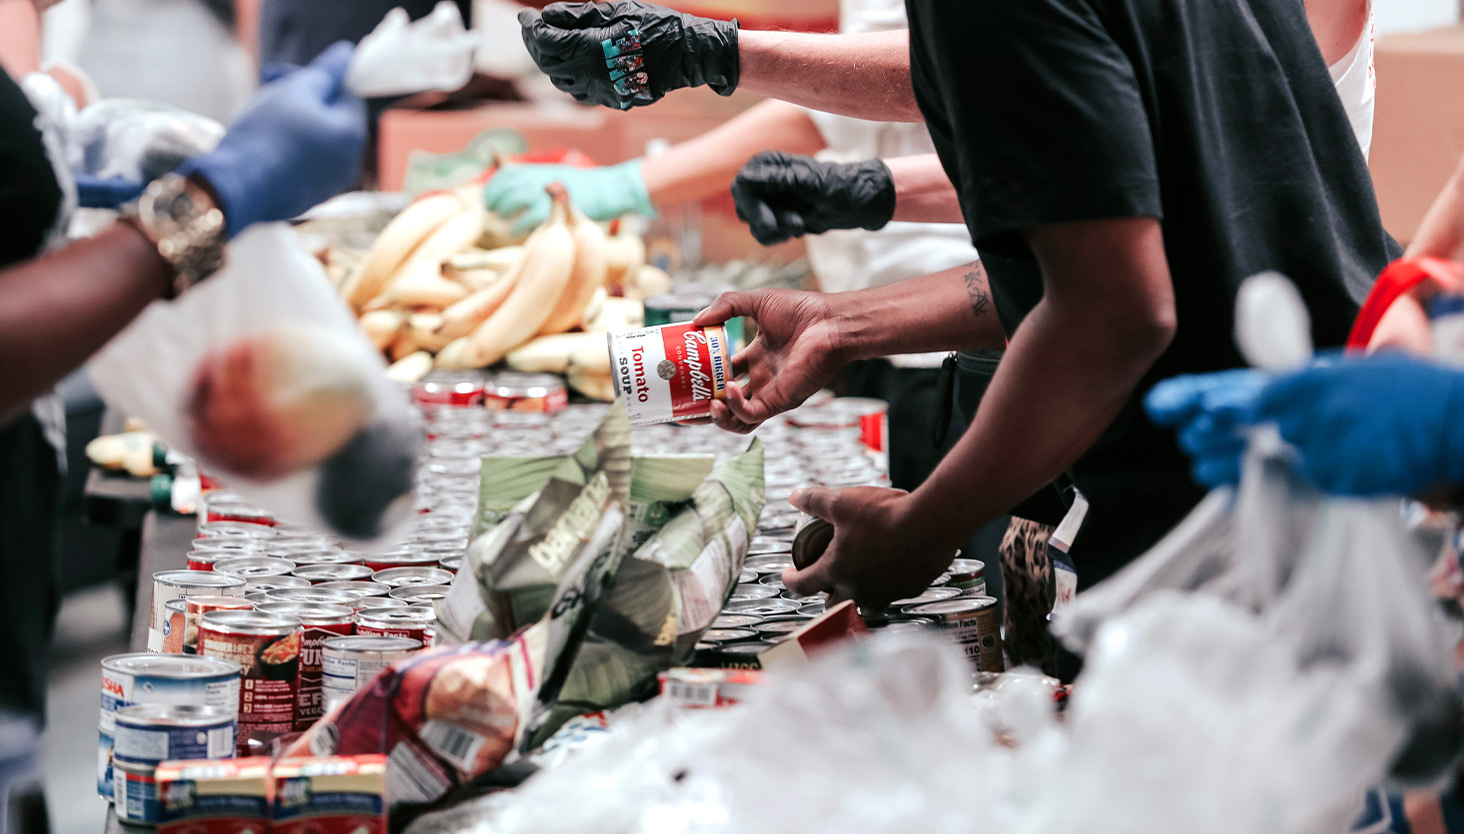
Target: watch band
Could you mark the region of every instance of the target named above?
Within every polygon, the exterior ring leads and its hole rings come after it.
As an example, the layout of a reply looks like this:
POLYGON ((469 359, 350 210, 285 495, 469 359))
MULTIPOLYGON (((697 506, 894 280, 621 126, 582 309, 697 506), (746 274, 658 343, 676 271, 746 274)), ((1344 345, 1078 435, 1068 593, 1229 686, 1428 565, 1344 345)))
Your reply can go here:
POLYGON ((217 271, 224 264, 224 215, 205 190, 176 173, 169 173, 150 184, 137 203, 135 213, 127 216, 154 244, 159 254, 175 270, 169 299, 178 297, 200 281, 217 271))

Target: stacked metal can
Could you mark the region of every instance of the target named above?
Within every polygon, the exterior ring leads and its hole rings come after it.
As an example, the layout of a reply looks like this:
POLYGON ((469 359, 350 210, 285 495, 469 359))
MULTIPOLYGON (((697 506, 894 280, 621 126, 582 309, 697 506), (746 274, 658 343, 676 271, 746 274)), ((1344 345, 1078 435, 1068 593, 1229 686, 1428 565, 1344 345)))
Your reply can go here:
MULTIPOLYGON (((825 597, 795 598, 782 587, 781 572, 789 566, 799 513, 787 502, 793 491, 803 487, 888 486, 886 404, 876 399, 835 398, 824 393, 790 414, 768 421, 753 433, 765 444, 767 501, 740 580, 722 614, 699 646, 706 661, 731 665, 741 656, 752 666, 758 653, 783 640, 825 610, 825 597)), ((430 439, 419 476, 419 547, 439 531, 449 531, 463 542, 474 511, 483 454, 535 456, 572 453, 601 419, 607 406, 578 404, 535 412, 490 411, 478 405, 469 376, 454 378, 463 390, 458 407, 419 398, 430 439)), ((1001 668, 999 617, 995 603, 985 596, 984 565, 963 558, 924 595, 899 602, 866 622, 878 629, 943 628, 962 645, 976 668, 1001 668)), ((637 427, 631 436, 634 454, 698 453, 729 457, 745 449, 747 438, 710 428, 664 424, 637 427)), ((430 596, 442 591, 399 587, 391 597, 409 600, 414 592, 430 596)), ((432 381, 433 391, 442 389, 444 381, 432 381)))

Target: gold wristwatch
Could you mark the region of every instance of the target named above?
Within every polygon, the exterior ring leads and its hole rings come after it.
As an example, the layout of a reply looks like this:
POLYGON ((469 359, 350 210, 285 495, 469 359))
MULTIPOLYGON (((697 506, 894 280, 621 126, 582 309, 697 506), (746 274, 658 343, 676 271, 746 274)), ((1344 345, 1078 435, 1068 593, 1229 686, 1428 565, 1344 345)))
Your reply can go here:
POLYGON ((129 212, 124 219, 131 221, 155 245, 160 256, 170 264, 175 273, 169 298, 176 298, 221 267, 224 260, 225 222, 223 214, 210 194, 198 185, 175 173, 169 173, 150 184, 139 199, 134 210, 129 212))

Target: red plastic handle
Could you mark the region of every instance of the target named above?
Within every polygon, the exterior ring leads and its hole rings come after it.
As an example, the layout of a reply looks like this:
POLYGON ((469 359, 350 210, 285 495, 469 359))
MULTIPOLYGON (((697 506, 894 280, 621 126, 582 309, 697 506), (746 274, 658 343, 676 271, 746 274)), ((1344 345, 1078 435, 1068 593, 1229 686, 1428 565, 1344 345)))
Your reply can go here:
POLYGON ((1365 350, 1383 316, 1397 299, 1424 282, 1431 282, 1442 291, 1457 292, 1464 288, 1464 265, 1437 258, 1401 258, 1388 265, 1379 277, 1363 304, 1347 341, 1348 350, 1365 350))

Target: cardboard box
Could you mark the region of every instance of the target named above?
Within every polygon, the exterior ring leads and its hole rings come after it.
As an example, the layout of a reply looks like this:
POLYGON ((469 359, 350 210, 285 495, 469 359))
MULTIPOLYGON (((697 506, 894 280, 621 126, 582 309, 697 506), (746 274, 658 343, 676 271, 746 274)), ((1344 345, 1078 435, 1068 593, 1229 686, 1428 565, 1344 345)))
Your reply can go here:
MULTIPOLYGON (((580 150, 601 164, 614 164, 642 155, 650 138, 663 138, 674 143, 701 135, 762 100, 758 95, 739 92, 725 98, 705 89, 676 90, 652 106, 618 112, 602 107, 579 106, 566 96, 563 103, 537 104, 510 102, 487 102, 465 109, 440 109, 445 97, 436 95, 414 96, 386 110, 381 117, 378 146, 378 183, 381 190, 401 190, 412 152, 453 153, 463 150, 479 133, 492 128, 514 129, 523 135, 531 151, 565 148, 580 150)), ((730 193, 723 192, 701 202, 704 262, 722 262, 746 257, 792 261, 804 255, 803 241, 793 241, 771 248, 760 247, 737 217, 730 193)))
POLYGON ((1454 170, 1464 152, 1464 25, 1425 32, 1384 36, 1376 40, 1377 87, 1374 135, 1370 157, 1370 165, 1385 227, 1404 244, 1412 238, 1428 208, 1454 170))

